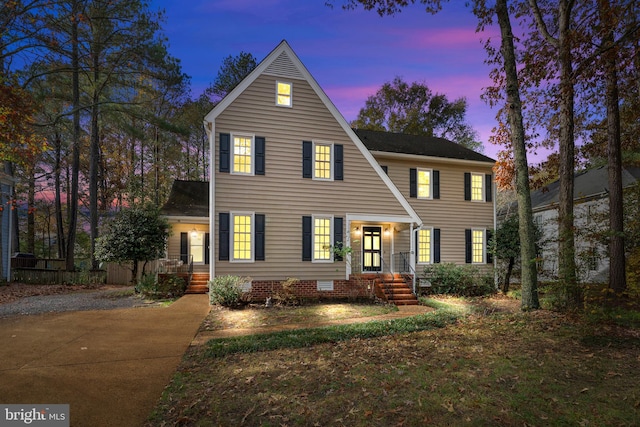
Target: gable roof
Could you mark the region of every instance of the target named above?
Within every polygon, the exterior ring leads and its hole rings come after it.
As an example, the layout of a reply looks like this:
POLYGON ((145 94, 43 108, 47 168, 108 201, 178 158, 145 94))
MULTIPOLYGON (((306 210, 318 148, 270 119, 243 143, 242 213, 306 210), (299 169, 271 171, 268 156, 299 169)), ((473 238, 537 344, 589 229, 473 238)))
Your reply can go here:
MULTIPOLYGON (((574 174, 574 200, 578 200, 602 197, 609 193, 608 174, 608 166, 602 166, 574 174)), ((541 210, 559 202, 559 179, 531 193, 532 208, 535 210, 541 210)), ((622 169, 622 182, 623 188, 635 184, 640 178, 640 168, 635 167, 623 168, 622 169)))
POLYGON ((197 181, 190 181, 174 180, 169 197, 167 201, 160 211, 162 215, 171 216, 209 217, 209 182, 197 181))
POLYGON ((345 119, 301 61, 287 42, 283 40, 277 47, 268 54, 246 78, 220 101, 204 118, 204 126, 210 137, 214 131, 216 118, 250 86, 260 75, 265 74, 290 78, 298 78, 306 81, 340 126, 383 181, 406 212, 416 224, 421 225, 422 221, 419 216, 388 176, 382 169, 371 153, 354 132, 345 119))
POLYGON ((355 133, 369 150, 383 152, 443 158, 484 162, 494 164, 495 160, 444 138, 425 136, 361 129, 354 129, 355 133))

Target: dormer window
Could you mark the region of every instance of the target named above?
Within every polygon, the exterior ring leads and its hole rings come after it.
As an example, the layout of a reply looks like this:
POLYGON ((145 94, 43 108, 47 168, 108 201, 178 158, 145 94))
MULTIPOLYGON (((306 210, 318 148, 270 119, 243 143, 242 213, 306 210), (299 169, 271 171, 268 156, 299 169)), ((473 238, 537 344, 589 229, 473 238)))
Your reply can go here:
POLYGON ((281 106, 288 107, 292 107, 292 83, 276 81, 276 105, 281 106))

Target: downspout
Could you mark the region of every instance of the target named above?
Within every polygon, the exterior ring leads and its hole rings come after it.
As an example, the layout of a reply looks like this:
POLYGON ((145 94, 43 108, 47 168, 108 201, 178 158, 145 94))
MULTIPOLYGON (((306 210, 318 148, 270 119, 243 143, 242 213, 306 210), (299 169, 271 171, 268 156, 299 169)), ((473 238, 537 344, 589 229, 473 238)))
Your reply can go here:
POLYGON ((412 282, 413 288, 413 293, 417 296, 416 283, 416 278, 417 274, 416 265, 416 257, 415 250, 416 246, 415 237, 415 232, 416 228, 414 228, 415 223, 411 223, 410 230, 410 252, 409 250, 410 258, 410 263, 411 269, 414 273, 412 282))
POLYGON ((209 233, 210 237, 209 242, 209 256, 210 254, 209 274, 210 280, 213 280, 215 276, 215 271, 216 257, 215 250, 217 241, 217 237, 215 233, 215 176, 216 172, 215 163, 215 127, 214 123, 205 121, 204 126, 209 139, 209 192, 209 233))

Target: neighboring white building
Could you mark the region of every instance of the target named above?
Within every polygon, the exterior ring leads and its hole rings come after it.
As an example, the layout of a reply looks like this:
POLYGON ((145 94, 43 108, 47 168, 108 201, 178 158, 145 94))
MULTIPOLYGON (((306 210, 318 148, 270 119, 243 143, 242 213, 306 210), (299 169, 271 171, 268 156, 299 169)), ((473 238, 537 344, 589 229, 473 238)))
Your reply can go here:
MULTIPOLYGON (((581 282, 599 283, 608 281, 609 262, 607 247, 593 238, 593 231, 602 230, 608 228, 608 174, 607 167, 603 166, 575 174, 574 193, 574 215, 576 260, 578 277, 581 282)), ((539 280, 557 280, 558 272, 558 204, 559 180, 531 193, 534 222, 540 226, 543 232, 539 266, 539 280)), ((635 184, 640 178, 640 168, 622 168, 622 182, 624 188, 635 184)))

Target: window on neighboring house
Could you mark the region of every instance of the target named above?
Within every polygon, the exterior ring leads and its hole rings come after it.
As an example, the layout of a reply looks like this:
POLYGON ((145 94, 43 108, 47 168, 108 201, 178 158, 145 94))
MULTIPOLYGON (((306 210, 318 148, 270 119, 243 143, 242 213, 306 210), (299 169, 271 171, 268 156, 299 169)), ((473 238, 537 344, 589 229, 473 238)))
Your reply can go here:
POLYGON ((236 261, 249 261, 253 260, 253 214, 232 214, 232 251, 233 255, 232 259, 236 261))
POLYGON ((232 168, 233 173, 244 174, 253 174, 253 137, 251 136, 233 135, 233 145, 232 168))
POLYGON ((420 229, 418 232, 418 263, 432 263, 432 229, 420 229))
POLYGON ((331 247, 332 243, 331 242, 332 231, 331 226, 332 221, 330 217, 313 217, 313 260, 324 261, 331 260, 331 253, 332 255, 331 247))
POLYGON ((276 105, 281 106, 292 107, 292 83, 278 81, 276 84, 276 105))

